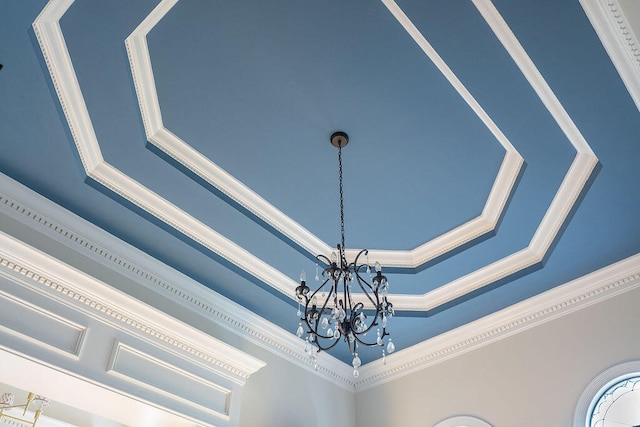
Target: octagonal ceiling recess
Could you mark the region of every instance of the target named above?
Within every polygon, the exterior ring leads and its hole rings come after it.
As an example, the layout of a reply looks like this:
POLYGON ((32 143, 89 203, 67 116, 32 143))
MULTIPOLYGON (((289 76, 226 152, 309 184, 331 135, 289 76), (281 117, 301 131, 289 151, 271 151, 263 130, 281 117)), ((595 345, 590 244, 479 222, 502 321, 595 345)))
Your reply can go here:
MULTIPOLYGON (((87 176, 174 229, 188 239, 212 251, 265 284, 293 299, 296 282, 272 266, 266 263, 105 161, 80 89, 59 23, 72 0, 51 1, 34 23, 34 28, 87 176)), ((427 311, 448 303, 464 295, 540 263, 547 253, 592 175, 598 160, 548 85, 503 19, 490 1, 477 0, 473 3, 504 47, 576 151, 574 159, 528 246, 466 275, 423 294, 396 294, 389 296, 398 311, 427 311)), ((169 130, 164 128, 146 38, 147 34, 178 1, 163 0, 125 41, 144 127, 149 142, 208 184, 226 195, 240 207, 307 252, 329 255, 333 248, 290 218, 169 130)), ((372 249, 369 256, 388 268, 416 269, 463 246, 494 230, 506 207, 523 164, 523 158, 397 4, 390 0, 383 0, 384 5, 489 130, 505 151, 503 161, 481 215, 418 247, 406 250, 372 249)), ((347 249, 347 255, 353 256, 355 249, 347 249)))

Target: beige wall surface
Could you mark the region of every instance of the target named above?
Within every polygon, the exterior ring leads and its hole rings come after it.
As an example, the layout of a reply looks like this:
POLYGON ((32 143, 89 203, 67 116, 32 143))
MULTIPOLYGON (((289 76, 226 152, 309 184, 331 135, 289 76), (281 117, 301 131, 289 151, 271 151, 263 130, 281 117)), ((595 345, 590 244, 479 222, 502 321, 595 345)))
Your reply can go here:
POLYGON ((244 387, 240 420, 240 427, 323 427, 327 426, 344 427, 355 425, 355 406, 354 393, 330 383, 312 371, 308 371, 266 351, 262 351, 257 355, 268 364, 251 376, 244 387), (334 420, 340 420, 337 424, 334 420))
POLYGON ((640 359, 640 343, 638 329, 640 322, 640 290, 634 290, 536 327, 410 375, 358 393, 356 397, 356 427, 363 427, 430 427, 442 420, 455 415, 472 415, 485 420, 495 427, 572 427, 575 408, 582 392, 597 375, 616 364, 640 359))

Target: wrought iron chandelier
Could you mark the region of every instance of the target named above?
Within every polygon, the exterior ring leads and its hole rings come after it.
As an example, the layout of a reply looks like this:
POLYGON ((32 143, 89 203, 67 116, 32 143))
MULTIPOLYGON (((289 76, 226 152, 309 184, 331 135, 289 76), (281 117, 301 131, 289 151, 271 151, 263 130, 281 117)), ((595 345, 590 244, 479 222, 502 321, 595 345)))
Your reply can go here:
POLYGON ((350 263, 347 259, 345 251, 344 211, 342 165, 342 148, 348 144, 348 135, 343 132, 334 132, 331 137, 331 144, 338 149, 341 242, 330 258, 321 254, 316 256, 316 282, 321 283, 314 291, 306 284, 306 275, 303 269, 300 278, 300 284, 296 289, 296 296, 299 302, 297 314, 300 320, 296 335, 301 338, 306 333, 305 350, 317 368, 317 352, 328 351, 337 345, 339 341, 345 341, 353 358, 352 364, 354 377, 358 377, 361 363, 358 352, 360 346, 377 346, 382 348, 382 358, 386 364, 386 355, 395 351, 395 346, 389 336, 385 353, 384 339, 390 335, 387 331, 387 322, 394 315, 393 305, 388 300, 388 280, 382 273, 380 262, 375 263, 375 274, 372 274, 367 249, 361 250, 350 263), (353 300, 352 287, 360 291, 361 300, 353 300), (322 272, 322 284, 320 281, 318 262, 326 265, 322 272))

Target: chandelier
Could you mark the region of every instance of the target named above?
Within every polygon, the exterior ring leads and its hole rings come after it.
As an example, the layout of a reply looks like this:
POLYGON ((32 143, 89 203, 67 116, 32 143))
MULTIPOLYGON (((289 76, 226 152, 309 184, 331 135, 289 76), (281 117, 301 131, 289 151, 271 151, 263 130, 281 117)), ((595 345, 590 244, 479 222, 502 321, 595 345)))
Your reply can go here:
POLYGON ((43 410, 50 404, 50 400, 47 398, 30 392, 27 398, 27 402, 24 404, 14 404, 15 396, 13 393, 3 393, 0 397, 0 419, 5 418, 20 422, 28 425, 35 426, 43 410), (16 409, 18 408, 24 408, 21 417, 17 414, 11 413, 5 413, 6 410, 16 409), (27 411, 31 405, 36 409, 35 413, 31 414, 30 419, 23 418, 27 416, 27 411))
POLYGON ((390 335, 387 331, 387 322, 394 315, 393 304, 387 300, 388 290, 387 278, 382 274, 380 262, 374 263, 375 274, 372 273, 368 258, 368 249, 362 249, 350 263, 346 258, 345 245, 343 188, 342 165, 342 148, 348 144, 348 135, 343 132, 334 132, 331 137, 331 144, 338 149, 341 242, 337 246, 337 251, 332 252, 331 258, 321 254, 316 256, 316 271, 315 280, 319 284, 314 291, 306 284, 306 274, 303 270, 300 276, 300 285, 295 289, 298 302, 298 310, 297 315, 300 319, 296 334, 300 339, 306 333, 305 350, 317 369, 317 352, 330 350, 341 341, 345 342, 352 356, 353 375, 358 378, 361 362, 358 352, 360 346, 381 347, 383 361, 386 365, 386 355, 395 351, 395 346, 389 336, 385 353, 384 338, 390 335), (322 272, 322 282, 320 282, 318 262, 326 265, 322 272), (361 300, 353 300, 352 287, 361 292, 357 295, 361 300))

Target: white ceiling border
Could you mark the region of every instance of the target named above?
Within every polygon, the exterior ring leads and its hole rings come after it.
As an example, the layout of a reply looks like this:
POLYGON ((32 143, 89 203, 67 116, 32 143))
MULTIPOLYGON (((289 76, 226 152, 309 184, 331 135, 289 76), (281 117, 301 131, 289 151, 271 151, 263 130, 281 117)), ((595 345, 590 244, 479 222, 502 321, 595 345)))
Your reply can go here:
MULTIPOLYGON (((99 146, 59 24, 59 20, 74 0, 51 0, 34 22, 33 27, 85 170, 88 176, 206 248, 214 252, 273 288, 295 300, 296 282, 151 191, 106 162, 102 157, 99 146)), ((542 261, 544 257, 589 179, 598 161, 586 142, 517 40, 490 1, 477 0, 475 4, 518 65, 578 152, 566 176, 528 247, 463 277, 422 295, 391 295, 396 310, 427 311, 542 261)), ((427 48, 420 35, 412 31, 408 19, 401 18, 423 49, 427 48)), ((405 16, 391 0, 383 0, 400 17, 405 16)), ((152 14, 161 15, 162 10, 174 0, 158 5, 152 14)))
MULTIPOLYGON (((241 337, 309 370, 314 370, 303 350, 304 343, 301 339, 209 289, 32 191, 0 173, 0 213, 8 216, 44 235, 159 294, 167 297, 186 308, 202 315, 241 337)), ((612 297, 640 286, 640 254, 638 254, 498 312, 388 356, 386 365, 379 361, 363 365, 357 383, 353 379, 351 367, 324 352, 319 353, 318 375, 348 390, 357 391, 373 387, 444 361, 612 297)))
POLYGON ((620 5, 618 0, 579 0, 586 14, 618 72, 634 102, 640 112, 640 44, 637 36, 633 31, 623 10, 620 5))
MULTIPOLYGON (((273 228, 312 255, 323 254, 329 258, 334 248, 321 240, 199 152, 164 126, 146 37, 149 32, 179 0, 163 0, 143 21, 125 41, 140 111, 147 139, 150 143, 273 228)), ((451 70, 429 45, 425 52, 455 89, 494 136, 506 152, 499 171, 480 216, 411 250, 369 249, 369 256, 387 267, 416 268, 465 244, 495 229, 515 185, 524 161, 517 151, 451 70)), ((347 249, 347 256, 354 259, 359 251, 354 249, 347 249)), ((429 44, 423 39, 422 47, 429 44)))
POLYGON ((130 334, 161 346, 168 351, 179 355, 188 354, 202 366, 228 378, 238 384, 243 385, 250 375, 266 365, 266 363, 213 337, 187 325, 148 305, 139 301, 108 285, 36 249, 0 230, 0 275, 13 280, 15 275, 20 275, 26 278, 32 286, 44 289, 56 295, 57 299, 68 304, 80 306, 81 310, 130 334))
POLYGON ((150 256, 27 188, 0 172, 0 215, 5 215, 76 252, 162 296, 166 297, 191 311, 201 315, 236 335, 310 371, 316 371, 326 379, 343 388, 354 391, 352 368, 325 352, 318 354, 318 369, 314 368, 304 350, 304 341, 252 312, 150 256))
POLYGON ((73 66, 59 23, 62 16, 75 0, 50 0, 33 23, 33 29, 39 44, 80 158, 87 176, 184 235, 227 260, 278 291, 295 299, 294 289, 298 284, 292 279, 242 248, 128 176, 104 160, 73 66))
MULTIPOLYGON (((527 247, 466 275, 419 296, 394 294, 389 297, 394 303, 394 308, 398 306, 406 310, 427 311, 542 262, 589 181, 599 161, 577 127, 505 21, 490 0, 471 0, 523 74, 576 151, 573 161, 559 188, 527 247)), ((419 31, 393 0, 382 0, 419 46, 430 56, 432 49, 419 31)))
POLYGON ((413 373, 481 347, 598 303, 605 300, 640 287, 640 253, 579 278, 475 321, 388 356, 386 365, 380 360, 364 365, 360 370, 360 376, 356 384, 358 390, 368 389, 413 373))

